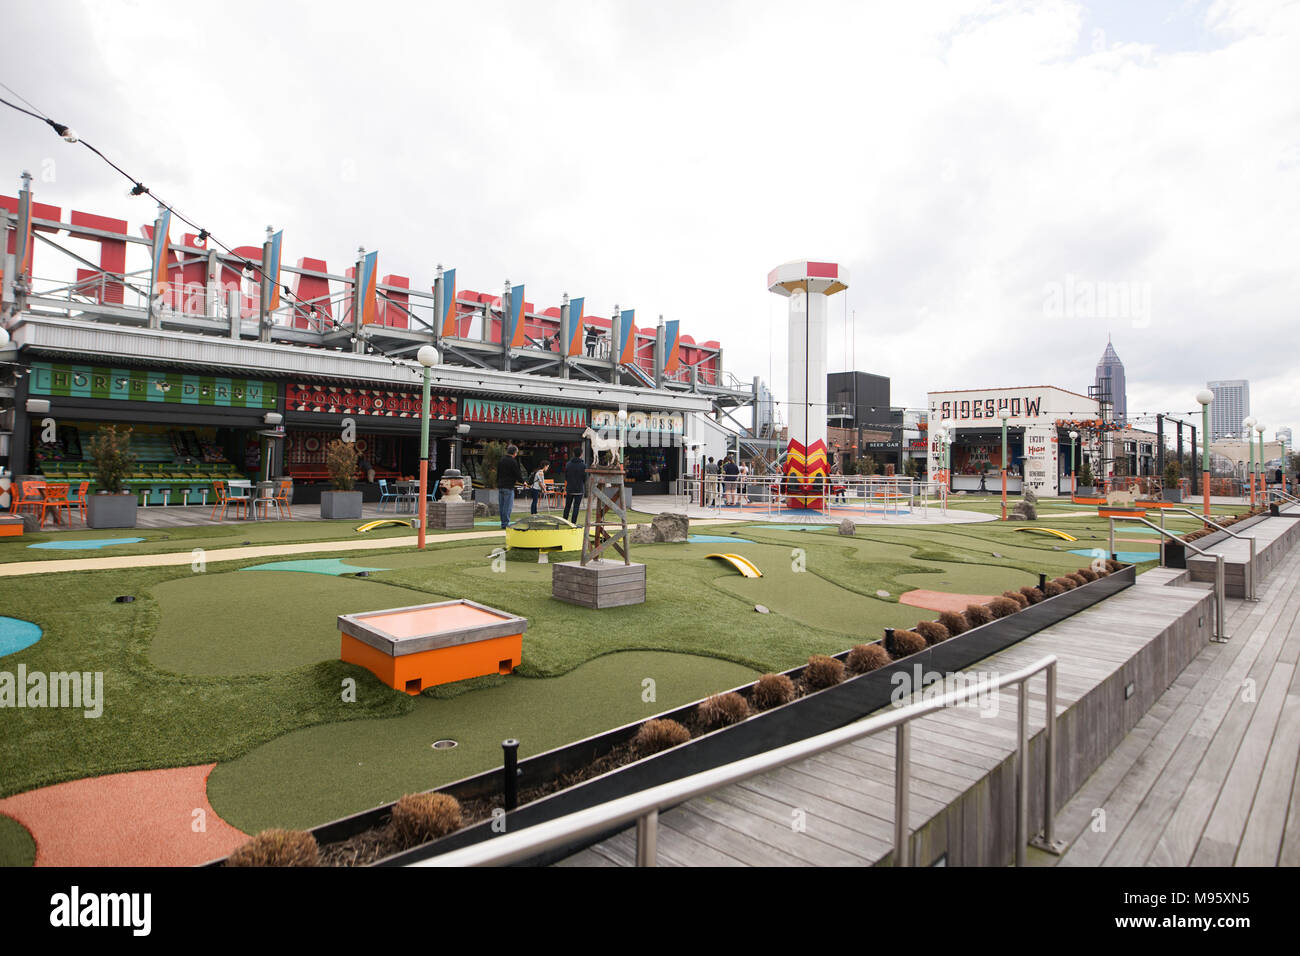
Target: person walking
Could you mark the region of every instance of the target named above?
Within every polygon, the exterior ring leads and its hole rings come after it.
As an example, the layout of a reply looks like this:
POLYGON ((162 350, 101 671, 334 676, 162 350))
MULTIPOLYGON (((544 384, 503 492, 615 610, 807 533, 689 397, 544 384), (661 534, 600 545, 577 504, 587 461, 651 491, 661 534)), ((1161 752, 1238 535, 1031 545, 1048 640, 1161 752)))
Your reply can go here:
POLYGON ((585 494, 586 470, 586 464, 579 450, 575 450, 565 469, 565 485, 566 495, 564 513, 564 519, 576 525, 582 501, 585 494))
POLYGON ((549 467, 549 462, 544 462, 532 474, 529 488, 532 500, 531 505, 531 514, 538 514, 538 500, 545 491, 546 474, 549 467))
POLYGON ((506 455, 498 462, 496 472, 501 528, 505 529, 509 526, 516 486, 522 483, 523 477, 517 457, 519 448, 511 443, 506 450, 506 455))
POLYGON ((707 460, 705 468, 705 482, 707 503, 708 507, 717 507, 719 466, 711 455, 707 460))

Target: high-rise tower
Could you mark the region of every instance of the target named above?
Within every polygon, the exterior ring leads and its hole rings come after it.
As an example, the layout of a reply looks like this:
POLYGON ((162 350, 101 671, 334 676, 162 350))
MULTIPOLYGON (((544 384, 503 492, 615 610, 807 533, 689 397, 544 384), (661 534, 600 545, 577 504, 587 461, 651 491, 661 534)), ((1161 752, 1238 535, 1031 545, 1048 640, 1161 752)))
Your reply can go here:
POLYGON ((1097 366, 1093 393, 1100 401, 1108 401, 1112 403, 1114 420, 1120 424, 1127 424, 1126 382, 1124 366, 1108 338, 1108 343, 1097 366))

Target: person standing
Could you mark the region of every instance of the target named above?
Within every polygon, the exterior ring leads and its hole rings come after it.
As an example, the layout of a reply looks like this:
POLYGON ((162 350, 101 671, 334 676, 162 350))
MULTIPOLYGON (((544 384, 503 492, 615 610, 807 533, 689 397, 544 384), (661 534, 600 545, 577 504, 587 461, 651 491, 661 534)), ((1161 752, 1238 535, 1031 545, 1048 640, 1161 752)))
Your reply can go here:
POLYGON ((506 450, 506 455, 498 462, 496 472, 501 528, 506 529, 510 522, 516 486, 522 482, 522 473, 517 458, 519 448, 511 443, 506 450))
POLYGON ((579 450, 575 450, 565 469, 565 486, 566 494, 564 514, 564 519, 576 525, 582 500, 585 494, 586 470, 586 464, 579 450))
POLYGON ((723 467, 723 472, 725 476, 725 485, 724 504, 729 505, 739 505, 738 489, 739 468, 734 459, 728 456, 723 467))
POLYGON ((584 337, 584 341, 587 357, 594 357, 596 348, 597 338, 597 333, 594 326, 587 326, 584 337))
POLYGON ((549 467, 549 462, 543 462, 540 467, 533 472, 530 483, 530 491, 532 500, 531 505, 531 514, 538 514, 538 500, 545 491, 546 473, 549 467))
POLYGON ((706 496, 708 503, 707 507, 716 507, 718 492, 718 483, 719 469, 714 457, 709 456, 705 468, 705 478, 706 496))
POLYGON ((748 493, 748 485, 750 473, 749 467, 747 463, 742 463, 739 468, 739 488, 740 504, 749 504, 748 493))

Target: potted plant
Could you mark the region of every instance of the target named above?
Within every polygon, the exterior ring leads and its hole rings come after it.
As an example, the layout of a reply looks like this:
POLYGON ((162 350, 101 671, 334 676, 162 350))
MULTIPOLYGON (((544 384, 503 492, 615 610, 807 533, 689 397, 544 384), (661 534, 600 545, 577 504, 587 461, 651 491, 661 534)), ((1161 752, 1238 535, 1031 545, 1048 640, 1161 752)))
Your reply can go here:
POLYGON ((1085 458, 1079 471, 1078 476, 1078 481, 1077 494, 1086 497, 1095 497, 1097 493, 1094 477, 1091 468, 1089 460, 1085 458))
POLYGON ((359 519, 362 515, 362 492, 353 490, 358 466, 359 454, 354 443, 335 439, 326 448, 326 467, 335 490, 321 492, 320 511, 322 519, 359 519))
POLYGON ((1166 502, 1182 502, 1182 492, 1180 484, 1180 468, 1178 462, 1172 460, 1168 461, 1164 470, 1162 496, 1166 502))
POLYGON ((489 505, 490 514, 499 514, 499 500, 496 482, 496 475, 498 463, 505 454, 507 445, 503 442, 489 441, 484 444, 480 461, 484 492, 484 497, 489 505))
POLYGON ((135 457, 130 450, 131 427, 119 432, 116 426, 111 425, 102 429, 87 443, 95 476, 96 494, 87 498, 86 524, 92 528, 133 528, 136 524, 136 497, 123 488, 123 480, 135 471, 135 457))

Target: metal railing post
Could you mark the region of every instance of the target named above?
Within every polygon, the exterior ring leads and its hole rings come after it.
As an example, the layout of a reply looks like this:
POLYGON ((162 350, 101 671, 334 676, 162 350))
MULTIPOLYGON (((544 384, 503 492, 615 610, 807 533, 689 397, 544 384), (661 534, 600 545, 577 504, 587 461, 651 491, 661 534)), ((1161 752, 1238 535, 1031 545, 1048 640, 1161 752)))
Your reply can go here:
POLYGON ((1109 525, 1108 552, 1108 556, 1113 559, 1115 558, 1115 520, 1113 516, 1108 519, 1109 525))
POLYGON ((1258 600, 1256 593, 1256 539, 1253 535, 1248 538, 1249 544, 1249 562, 1248 571, 1249 575, 1248 590, 1249 600, 1254 601, 1258 600))
POLYGON ((1027 726, 1028 716, 1028 677, 1019 681, 1018 692, 1017 722, 1016 819, 1016 842, 1015 859, 1017 868, 1025 866, 1028 840, 1028 734, 1027 726))
POLYGON ((657 867, 657 848, 658 808, 652 810, 637 819, 636 834, 637 843, 636 850, 636 866, 641 867, 657 867))
POLYGON ((894 866, 899 867, 907 867, 911 866, 909 832, 908 826, 910 809, 910 724, 901 722, 896 728, 895 805, 895 847, 894 866))
POLYGON ((1052 662, 1046 669, 1046 743, 1044 777, 1044 815, 1043 830, 1031 844, 1037 849, 1057 855, 1062 855, 1066 847, 1065 842, 1055 840, 1054 828, 1056 793, 1056 761, 1057 727, 1056 705, 1057 691, 1057 676, 1056 663, 1052 662))
POLYGON ((1225 617, 1224 607, 1226 594, 1225 587, 1225 573, 1224 558, 1222 554, 1216 554, 1215 590, 1216 598, 1216 626, 1215 637, 1217 642, 1226 642, 1225 627, 1224 623, 1225 617))

